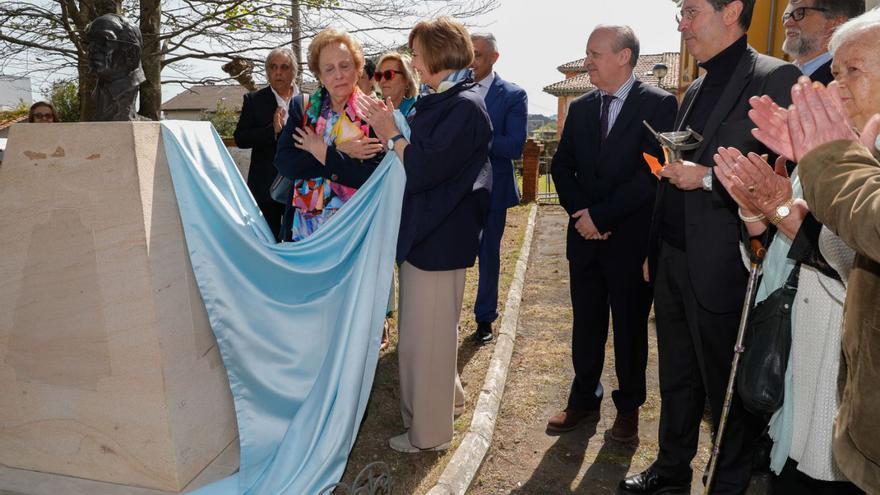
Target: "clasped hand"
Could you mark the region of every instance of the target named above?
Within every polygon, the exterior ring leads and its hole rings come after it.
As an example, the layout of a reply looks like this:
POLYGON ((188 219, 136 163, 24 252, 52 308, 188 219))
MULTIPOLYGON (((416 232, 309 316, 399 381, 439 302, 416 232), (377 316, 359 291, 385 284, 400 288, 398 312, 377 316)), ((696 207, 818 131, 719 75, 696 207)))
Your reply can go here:
POLYGON ((600 233, 593 222, 588 210, 589 209, 583 209, 576 212, 572 215, 572 218, 576 219, 575 226, 576 231, 586 240, 607 240, 612 232, 600 233))
POLYGON ((676 161, 666 165, 660 172, 660 176, 669 180, 670 184, 684 191, 697 189, 702 187, 702 181, 709 167, 707 167, 687 161, 676 161))

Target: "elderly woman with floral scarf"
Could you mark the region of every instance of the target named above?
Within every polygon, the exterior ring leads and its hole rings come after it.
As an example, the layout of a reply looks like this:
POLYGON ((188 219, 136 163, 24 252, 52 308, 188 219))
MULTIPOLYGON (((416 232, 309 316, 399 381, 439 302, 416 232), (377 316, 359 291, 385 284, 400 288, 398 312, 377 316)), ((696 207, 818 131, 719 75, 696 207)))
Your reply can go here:
POLYGON ((365 63, 361 47, 347 32, 327 28, 316 35, 309 48, 308 65, 320 82, 319 90, 310 95, 298 95, 292 102, 287 123, 280 134, 275 164, 280 174, 294 181, 286 206, 280 238, 284 241, 299 241, 309 236, 334 214, 370 176, 381 161, 383 146, 371 133, 369 126, 356 112, 355 101, 361 92, 356 83, 365 63))

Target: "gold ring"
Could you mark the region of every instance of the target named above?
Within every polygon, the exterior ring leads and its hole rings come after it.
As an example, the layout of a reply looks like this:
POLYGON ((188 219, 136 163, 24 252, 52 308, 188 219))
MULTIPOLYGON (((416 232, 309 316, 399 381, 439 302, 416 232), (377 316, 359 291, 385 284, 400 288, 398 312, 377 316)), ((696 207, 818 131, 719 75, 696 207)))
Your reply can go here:
POLYGON ((754 193, 756 189, 755 185, 749 185, 747 189, 749 193, 754 193))

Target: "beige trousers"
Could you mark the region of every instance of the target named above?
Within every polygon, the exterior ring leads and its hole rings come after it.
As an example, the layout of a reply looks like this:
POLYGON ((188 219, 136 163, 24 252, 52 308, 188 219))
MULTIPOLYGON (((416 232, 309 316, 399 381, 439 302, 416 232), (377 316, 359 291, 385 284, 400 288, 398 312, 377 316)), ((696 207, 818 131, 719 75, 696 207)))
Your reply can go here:
POLYGON ((461 310, 465 281, 465 270, 437 271, 423 271, 406 262, 399 269, 399 336, 398 349, 401 396, 401 409, 404 425, 408 430, 410 443, 419 448, 430 448, 451 441, 453 434, 453 406, 463 406, 465 401, 464 393, 457 371, 458 322, 461 310))

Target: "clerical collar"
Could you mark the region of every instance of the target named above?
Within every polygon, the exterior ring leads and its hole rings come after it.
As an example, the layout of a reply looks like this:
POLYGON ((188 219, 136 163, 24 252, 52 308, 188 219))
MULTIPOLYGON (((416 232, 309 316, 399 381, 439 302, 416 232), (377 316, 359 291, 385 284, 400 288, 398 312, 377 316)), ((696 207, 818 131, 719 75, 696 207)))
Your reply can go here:
POLYGON ((740 59, 745 52, 747 47, 747 35, 743 36, 723 50, 707 61, 699 65, 714 76, 718 76, 723 75, 720 73, 729 74, 733 73, 740 59))

